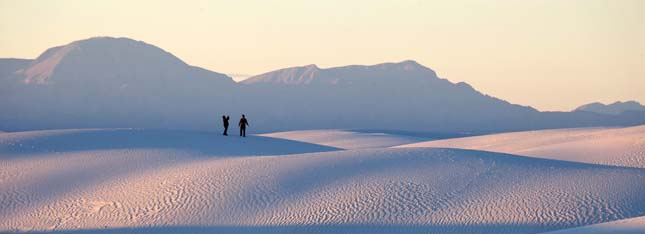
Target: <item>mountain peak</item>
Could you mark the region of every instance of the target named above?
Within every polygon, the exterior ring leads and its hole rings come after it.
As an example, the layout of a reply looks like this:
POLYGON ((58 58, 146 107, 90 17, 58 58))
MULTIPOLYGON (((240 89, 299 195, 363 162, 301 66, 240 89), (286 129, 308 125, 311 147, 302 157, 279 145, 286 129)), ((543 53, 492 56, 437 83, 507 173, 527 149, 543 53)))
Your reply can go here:
POLYGON ((422 65, 417 62, 413 60, 405 60, 398 63, 398 64, 402 65, 406 65, 417 66, 422 67, 422 65))
POLYGON ((628 100, 630 101, 621 102, 623 101, 617 101, 607 106, 614 106, 618 105, 627 106, 640 106, 642 105, 638 102, 633 100, 628 100))
POLYGON ((28 85, 54 85, 87 88, 92 87, 106 90, 130 87, 147 88, 154 87, 163 88, 174 86, 169 84, 182 85, 186 79, 196 79, 205 84, 225 84, 233 85, 234 81, 226 75, 191 66, 165 50, 145 42, 122 37, 118 38, 112 37, 92 37, 51 48, 42 53, 38 58, 21 67, 12 74, 15 82, 21 82, 28 85))
POLYGON ((331 85, 352 84, 364 82, 385 84, 392 84, 398 82, 407 82, 411 81, 420 82, 439 79, 434 71, 412 60, 407 60, 397 63, 384 63, 372 65, 353 65, 338 67, 326 68, 322 69, 314 64, 304 66, 287 68, 274 71, 255 76, 243 81, 242 84, 305 85, 318 84, 331 85))
POLYGON ((574 111, 582 111, 603 114, 618 115, 626 111, 645 111, 645 106, 641 105, 639 102, 631 100, 632 101, 624 101, 626 102, 619 101, 606 105, 602 103, 598 102, 591 103, 583 105, 575 109, 574 111))
POLYGON ((251 77, 241 82, 244 84, 257 84, 261 83, 272 84, 284 84, 288 85, 309 84, 314 81, 318 73, 322 70, 317 65, 313 64, 303 66, 286 68, 274 71, 251 77))
POLYGON ((47 84, 66 80, 82 78, 89 78, 107 73, 133 71, 132 69, 136 68, 149 67, 153 69, 170 69, 170 67, 179 67, 188 65, 175 56, 160 48, 144 42, 122 37, 118 38, 112 37, 91 37, 93 38, 75 41, 65 45, 51 48, 47 50, 43 53, 27 67, 16 72, 23 77, 23 82, 27 84, 47 84), (56 77, 55 76, 60 73, 66 74, 56 77))
POLYGON ((48 82, 54 71, 65 57, 77 47, 77 44, 71 43, 63 46, 54 47, 47 50, 43 53, 28 67, 22 70, 17 71, 17 74, 25 75, 24 76, 23 82, 27 84, 44 84, 48 82))
POLYGON ((304 67, 302 68, 313 69, 319 70, 320 68, 315 64, 308 64, 310 65, 302 66, 304 67))
POLYGON ((395 64, 399 67, 399 68, 406 71, 425 70, 430 70, 430 69, 424 66, 413 60, 405 60, 395 64))

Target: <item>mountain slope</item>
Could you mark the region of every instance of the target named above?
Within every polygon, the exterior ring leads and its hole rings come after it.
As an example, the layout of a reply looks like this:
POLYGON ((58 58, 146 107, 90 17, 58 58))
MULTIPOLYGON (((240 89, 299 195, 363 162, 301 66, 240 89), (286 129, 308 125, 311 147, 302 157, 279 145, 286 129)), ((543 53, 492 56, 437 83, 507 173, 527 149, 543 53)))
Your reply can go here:
POLYGON ((582 111, 570 112, 540 112, 530 107, 516 105, 481 93, 466 83, 454 83, 438 77, 434 71, 411 60, 395 63, 386 63, 367 66, 355 65, 323 69, 313 65, 283 69, 253 77, 238 84, 228 76, 189 65, 164 50, 146 43, 125 38, 100 37, 73 42, 67 45, 51 48, 34 60, 13 61, 13 65, 0 60, 0 65, 7 76, 0 79, 0 129, 10 131, 67 128, 103 128, 126 127, 176 129, 200 129, 213 128, 220 125, 219 116, 226 114, 235 117, 246 113, 252 125, 251 131, 263 132, 312 129, 370 129, 401 130, 418 132, 481 133, 551 128, 645 124, 645 112, 625 112, 619 115, 608 115, 582 111))
POLYGON ((3 100, 0 105, 3 110, 13 110, 0 115, 0 125, 8 125, 14 129, 60 128, 112 126, 113 127, 180 127, 200 122, 199 115, 206 113, 215 114, 208 107, 228 108, 230 102, 228 93, 235 87, 235 82, 228 76, 188 65, 173 55, 157 47, 146 43, 125 38, 100 37, 73 42, 67 45, 52 48, 46 51, 28 65, 11 75, 12 86, 3 89, 0 95, 3 100))
POLYGON ((368 128, 385 128, 411 130, 470 131, 511 129, 519 127, 521 117, 536 114, 536 109, 511 104, 505 101, 482 94, 465 83, 454 83, 438 77, 434 71, 413 61, 404 61, 399 63, 387 63, 368 66, 355 65, 325 69, 321 69, 314 65, 283 69, 249 78, 240 83, 255 96, 246 98, 246 102, 263 103, 258 110, 250 112, 255 115, 270 113, 274 115, 270 123, 260 122, 260 124, 286 126, 290 129, 343 128, 355 129, 368 128), (271 110, 289 110, 288 113, 271 113, 271 110), (473 118, 470 113, 478 113, 477 118, 473 118))
POLYGON ((240 82, 243 84, 252 85, 266 84, 281 85, 299 85, 303 86, 320 85, 335 85, 339 86, 358 85, 380 85, 384 84, 395 85, 403 83, 408 84, 412 82, 425 83, 429 82, 442 83, 448 83, 448 81, 443 79, 438 78, 434 71, 411 60, 407 60, 399 63, 385 63, 368 66, 362 65, 354 65, 322 69, 315 65, 287 68, 251 77, 240 82))
POLYGON ((13 77, 13 76, 22 69, 28 66, 33 60, 25 59, 16 59, 11 58, 7 59, 0 59, 0 96, 3 93, 11 92, 11 90, 16 88, 16 86, 21 82, 13 77))
POLYGON ((9 76, 22 69, 34 60, 24 59, 14 59, 8 58, 10 59, 0 59, 0 80, 4 80, 5 79, 9 76))
POLYGON ((628 113, 623 115, 611 116, 587 112, 540 112, 532 108, 513 104, 481 93, 465 83, 454 83, 438 77, 434 71, 410 60, 397 63, 386 63, 367 66, 355 65, 322 69, 314 65, 282 69, 252 77, 240 83, 253 96, 240 97, 246 103, 263 103, 246 112, 253 116, 261 116, 256 122, 271 131, 311 129, 399 129, 412 131, 459 132, 471 132, 480 133, 552 128, 645 124, 645 113, 628 113))

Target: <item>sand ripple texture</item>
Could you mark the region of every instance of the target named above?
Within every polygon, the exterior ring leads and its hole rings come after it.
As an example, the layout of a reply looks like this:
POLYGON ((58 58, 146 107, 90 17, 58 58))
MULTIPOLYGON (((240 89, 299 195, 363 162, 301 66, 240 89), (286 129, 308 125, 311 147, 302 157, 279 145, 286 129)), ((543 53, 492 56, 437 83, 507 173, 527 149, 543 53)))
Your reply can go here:
MULTIPOLYGON (((343 150, 306 143, 271 139, 267 137, 227 138, 205 133, 188 137, 207 138, 213 148, 202 150, 179 144, 168 147, 158 141, 190 132, 156 132, 152 135, 170 134, 128 145, 113 138, 116 145, 96 143, 97 147, 77 146, 74 142, 92 142, 82 135, 62 131, 0 134, 0 232, 73 233, 383 233, 537 233, 645 216, 645 169, 555 160, 473 150, 442 148, 386 148, 343 150), (256 149, 245 149, 250 155, 217 153, 216 146, 243 144, 247 147, 266 147, 267 155, 256 149), (288 147, 290 152, 282 153, 281 147, 288 147), (57 144, 46 144, 54 138, 57 144)), ((108 140, 116 133, 111 130, 91 130, 94 138, 108 140)), ((122 138, 124 134, 149 134, 142 130, 120 130, 115 135, 122 138)))

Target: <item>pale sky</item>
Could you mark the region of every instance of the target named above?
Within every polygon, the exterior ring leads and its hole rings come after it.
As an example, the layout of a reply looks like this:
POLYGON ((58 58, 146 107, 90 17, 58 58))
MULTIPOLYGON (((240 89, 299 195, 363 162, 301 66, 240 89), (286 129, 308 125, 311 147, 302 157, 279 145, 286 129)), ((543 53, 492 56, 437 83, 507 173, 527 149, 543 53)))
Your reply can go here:
POLYGON ((582 104, 597 101, 606 103, 621 100, 645 101, 645 1, 597 0, 509 1, 404 1, 400 0, 382 1, 373 0, 361 1, 336 0, 316 1, 295 0, 265 1, 113 1, 64 1, 0 0, 0 57, 34 58, 48 48, 95 36, 128 37, 158 46, 174 54, 189 64, 224 73, 253 75, 286 67, 316 64, 323 68, 354 64, 373 64, 411 59, 433 69, 442 77, 455 82, 465 81, 484 93, 518 104, 532 106, 541 110, 570 110, 582 104))

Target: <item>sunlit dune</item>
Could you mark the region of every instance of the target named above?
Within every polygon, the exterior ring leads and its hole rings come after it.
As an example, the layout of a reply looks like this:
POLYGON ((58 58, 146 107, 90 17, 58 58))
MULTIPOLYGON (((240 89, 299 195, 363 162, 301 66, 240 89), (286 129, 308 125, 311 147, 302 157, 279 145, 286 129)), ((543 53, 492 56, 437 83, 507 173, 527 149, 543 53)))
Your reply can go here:
MULTIPOLYGON (((450 233, 535 233, 611 221, 639 216, 645 208, 643 179, 645 171, 639 168, 619 167, 553 160, 471 150, 426 148, 380 148, 356 150, 344 150, 302 142, 255 136, 246 138, 228 137, 206 132, 106 129, 102 130, 71 130, 6 133, 1 134, 0 149, 0 230, 10 231, 77 232, 140 233, 212 232, 259 233, 310 232, 317 233, 389 233, 394 232, 419 233, 437 232, 450 233), (284 146, 301 153, 276 155, 284 146), (169 139, 191 139, 181 143, 167 144, 169 139), (109 141, 120 147, 109 147, 99 141, 109 141), (234 147, 251 155, 235 154, 234 147), (213 150, 220 147, 231 155, 213 150)), ((330 135, 349 133, 330 131, 330 135)), ((310 136, 312 132, 303 132, 303 137, 310 136)))

